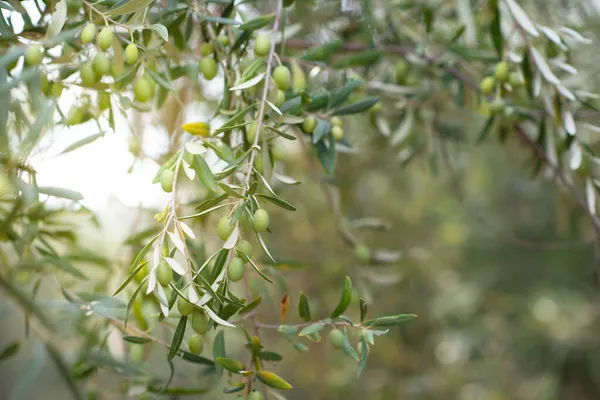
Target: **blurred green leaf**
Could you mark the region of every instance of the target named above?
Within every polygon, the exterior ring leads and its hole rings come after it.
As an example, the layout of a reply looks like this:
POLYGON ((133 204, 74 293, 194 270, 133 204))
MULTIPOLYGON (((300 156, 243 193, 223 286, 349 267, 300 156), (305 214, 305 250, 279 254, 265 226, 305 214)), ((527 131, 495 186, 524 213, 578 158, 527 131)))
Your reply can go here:
POLYGON ((333 318, 337 317, 340 315, 346 310, 350 303, 352 295, 352 283, 349 277, 346 276, 344 284, 344 289, 343 287, 341 298, 338 304, 335 309, 332 313, 330 317, 333 318))

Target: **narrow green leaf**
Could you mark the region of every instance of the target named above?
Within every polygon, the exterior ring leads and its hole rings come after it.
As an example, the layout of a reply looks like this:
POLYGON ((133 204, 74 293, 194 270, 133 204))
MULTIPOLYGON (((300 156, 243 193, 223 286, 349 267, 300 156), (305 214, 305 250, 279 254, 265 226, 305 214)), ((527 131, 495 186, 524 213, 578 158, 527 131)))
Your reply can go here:
POLYGON ((375 327, 390 327, 402 324, 415 318, 418 316, 414 314, 399 314, 396 315, 381 317, 364 322, 364 326, 375 327))
POLYGON ((369 109, 375 104, 379 101, 379 97, 373 96, 347 106, 338 109, 333 112, 332 115, 346 115, 358 113, 369 109))
POLYGON ((179 152, 178 152, 174 154, 158 169, 158 170, 154 178, 152 183, 154 184, 159 182, 162 172, 166 170, 166 169, 170 169, 175 163, 177 160, 179 156, 179 152))
POLYGON ((244 308, 239 311, 240 316, 241 315, 246 314, 256 309, 261 302, 263 297, 259 296, 251 302, 247 304, 244 308))
POLYGON ((151 69, 150 70, 149 68, 144 71, 149 74, 151 78, 157 82, 160 86, 167 90, 171 91, 175 91, 176 89, 172 84, 171 82, 170 82, 160 74, 159 74, 151 69))
POLYGON ((230 18, 218 17, 213 16, 209 15, 204 15, 203 17, 202 15, 202 20, 226 25, 238 25, 241 23, 240 22, 230 18))
POLYGON ((367 314, 367 308, 368 310, 367 304, 365 300, 361 298, 359 301, 360 313, 360 318, 361 322, 363 322, 367 314))
POLYGON ((531 99, 535 98, 534 97, 533 83, 534 81, 533 74, 530 61, 529 56, 527 52, 525 52, 521 65, 521 67, 523 74, 526 88, 531 99))
POLYGON ((178 351, 182 343, 185 332, 187 320, 187 316, 181 316, 177 327, 173 335, 172 343, 171 344, 167 359, 170 361, 174 358, 178 351))
POLYGON ((282 333, 287 334, 296 334, 298 330, 299 329, 295 326, 289 325, 280 325, 278 329, 277 330, 282 333))
POLYGON ((297 334, 300 336, 306 336, 311 335, 324 329, 325 325, 320 322, 319 322, 312 324, 305 327, 297 334))
POLYGON ((61 155, 70 152, 79 148, 85 145, 93 142, 100 138, 104 137, 105 132, 100 132, 77 141, 66 148, 60 153, 61 155))
POLYGON ((365 82, 359 79, 352 79, 343 87, 332 92, 330 102, 330 107, 333 108, 337 107, 343 103, 350 95, 353 92, 365 82))
POLYGON ((194 354, 187 351, 181 350, 182 355, 182 359, 192 363, 199 364, 207 365, 210 366, 214 366, 214 362, 211 360, 207 358, 200 356, 194 354))
POLYGON ((357 371, 357 377, 359 377, 364 369, 366 365, 369 353, 369 349, 368 344, 364 336, 361 336, 360 342, 362 346, 362 350, 360 354, 359 353, 360 360, 359 365, 357 371))
POLYGON ((213 174, 206 162, 201 156, 197 155, 196 154, 194 164, 194 168, 201 181, 209 190, 214 191, 217 189, 217 183, 213 174))
POLYGON ((149 27, 149 28, 155 32, 166 42, 168 41, 168 31, 166 27, 164 25, 160 24, 154 24, 149 27))
POLYGON ((335 168, 337 156, 336 151, 336 147, 335 140, 331 132, 327 137, 328 144, 325 144, 325 140, 320 141, 314 145, 317 151, 317 156, 321 164, 326 171, 330 174, 332 174, 335 168))
POLYGON ((284 200, 279 197, 272 196, 264 194, 256 194, 256 196, 263 198, 278 206, 290 211, 296 211, 296 208, 291 204, 284 200))
POLYGON ((18 351, 20 347, 20 343, 19 341, 15 341, 5 346, 0 352, 0 361, 3 360, 10 358, 17 354, 18 351))
POLYGON ((77 201, 83 200, 83 196, 78 192, 68 189, 56 187, 38 187, 38 192, 50 196, 68 199, 70 200, 77 201))
POLYGON ((503 54, 504 44, 504 38, 501 31, 501 16, 500 11, 498 8, 498 4, 496 3, 494 8, 496 8, 492 10, 493 17, 492 21, 490 25, 490 32, 494 46, 497 52, 499 58, 502 58, 503 54))
POLYGON ((317 143, 331 131, 332 127, 331 121, 320 118, 317 118, 317 125, 312 135, 312 141, 313 143, 317 143))
POLYGON ((115 16, 134 13, 143 9, 149 5, 154 1, 152 0, 132 0, 120 5, 118 4, 114 7, 105 12, 106 15, 111 16, 115 16))
POLYGON ((142 344, 150 342, 151 340, 147 338, 135 336, 125 335, 122 339, 128 342, 138 344, 142 344))
POLYGON ((495 120, 495 116, 489 117, 479 134, 476 142, 479 144, 486 140, 490 133, 495 120))
POLYGON ((276 362, 280 361, 284 358, 279 354, 271 351, 261 351, 259 355, 259 358, 265 361, 269 361, 276 362))
POLYGON ((344 41, 340 39, 335 39, 320 46, 314 47, 307 49, 304 53, 300 58, 307 61, 323 61, 327 60, 329 56, 337 52, 341 47, 344 41))
POLYGON ((352 346, 349 340, 348 333, 344 330, 344 334, 343 345, 342 350, 349 356, 359 363, 360 359, 357 352, 352 346))
MULTIPOLYGON (((220 330, 215 337, 213 343, 213 359, 222 358, 226 356, 225 346, 224 331, 220 330)), ((218 362, 215 366, 217 375, 220 376, 222 375, 223 368, 218 362)))
POLYGON ((262 28, 271 22, 275 15, 271 13, 272 14, 267 14, 253 19, 246 22, 237 27, 241 30, 246 31, 251 31, 262 28))
POLYGON ((333 312, 332 311, 331 318, 338 317, 340 315, 346 310, 350 303, 352 294, 352 283, 350 277, 346 276, 344 284, 344 289, 343 287, 341 298, 338 304, 333 312))
POLYGON ((124 325, 125 329, 127 327, 128 317, 136 298, 142 287, 147 280, 147 278, 145 278, 138 286, 135 291, 132 295, 127 305, 124 317, 124 325))
POLYGON ((256 376, 257 374, 258 379, 266 385, 273 388, 283 390, 288 390, 294 388, 289 383, 279 376, 272 372, 262 370, 264 371, 256 371, 256 376))
POLYGON ((339 69, 356 67, 363 66, 367 66, 372 64, 377 61, 382 57, 384 53, 378 50, 367 50, 362 52, 346 56, 341 59, 333 65, 334 68, 339 69))
POLYGON ((307 322, 311 320, 311 316, 310 309, 307 297, 306 297, 302 291, 300 291, 298 307, 299 315, 302 320, 307 321, 307 322))
POLYGON ((234 373, 238 373, 241 371, 245 370, 245 368, 242 362, 230 358, 222 357, 217 357, 216 356, 215 361, 225 369, 230 372, 234 373))

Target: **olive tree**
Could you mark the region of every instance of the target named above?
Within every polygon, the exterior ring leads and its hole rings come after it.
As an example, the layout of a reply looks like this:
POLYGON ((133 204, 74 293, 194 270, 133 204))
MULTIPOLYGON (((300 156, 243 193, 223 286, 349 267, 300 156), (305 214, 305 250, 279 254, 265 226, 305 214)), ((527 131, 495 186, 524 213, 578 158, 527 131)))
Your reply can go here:
MULTIPOLYGON (((370 347, 391 328, 417 317, 411 313, 367 317, 367 301, 355 297, 350 276, 340 283, 340 301, 325 314, 316 315, 304 293, 283 296, 276 324, 263 321, 261 296, 253 296, 249 286, 256 279, 270 285, 282 285, 273 251, 268 246, 273 208, 294 212, 298 205, 282 197, 279 188, 300 183, 284 173, 289 149, 302 151, 327 193, 340 236, 363 266, 397 262, 396 252, 366 247, 346 220, 336 192, 335 161, 357 152, 343 130, 362 123, 385 140, 401 165, 422 157, 434 168, 452 169, 446 144, 466 135, 465 115, 477 115, 482 124, 475 142, 514 140, 529 151, 536 176, 552 180, 587 213, 596 240, 600 244, 600 221, 595 213, 598 186, 593 167, 598 163, 587 137, 600 129, 590 123, 596 112, 595 95, 579 88, 570 59, 587 40, 572 26, 544 26, 533 20, 516 0, 460 1, 332 1, 284 0, 264 1, 60 0, 30 1, 0 0, 0 108, 2 265, 0 287, 23 310, 32 332, 44 345, 75 398, 96 393, 91 381, 104 370, 115 370, 124 381, 110 392, 113 396, 194 395, 217 389, 252 399, 283 398, 280 393, 294 385, 270 367, 282 357, 261 336, 262 330, 276 330, 298 351, 311 351, 304 340, 320 341, 322 335, 357 364, 357 376, 366 366, 370 347), (27 161, 46 135, 60 126, 94 125, 100 131, 75 142, 64 151, 73 151, 103 137, 105 130, 117 131, 115 119, 137 118, 149 112, 165 116, 170 145, 163 154, 153 182, 171 196, 150 228, 131 233, 126 243, 132 255, 126 271, 76 244, 77 221, 95 219, 93 212, 81 204, 82 195, 67 188, 37 186, 35 170, 27 161), (44 311, 36 294, 43 285, 59 290, 76 324, 73 334, 83 339, 75 360, 63 353, 53 340, 56 321, 44 311), (220 85, 219 98, 210 102, 214 115, 202 121, 185 119, 199 92, 209 85, 220 85), (225 345, 225 336, 234 331, 244 332, 248 359, 239 361, 225 345), (171 384, 177 368, 201 369, 204 382, 187 387, 171 384), (146 368, 152 348, 165 348, 161 354, 171 373, 159 376, 146 368), (91 290, 80 290, 78 283, 90 280, 85 264, 99 264, 107 271, 91 290), (127 358, 109 350, 115 340, 127 344, 127 358), (68 92, 76 99, 66 110, 60 100, 68 92), (119 276, 121 286, 108 292, 110 277, 119 276), (297 311, 299 322, 286 322, 289 307, 297 311), (48 198, 66 199, 60 207, 48 198), (225 384, 217 381, 224 373, 230 377, 225 384)), ((140 135, 131 137, 132 152, 141 158, 140 135)), ((19 350, 17 341, 1 352, 6 359, 19 350)))

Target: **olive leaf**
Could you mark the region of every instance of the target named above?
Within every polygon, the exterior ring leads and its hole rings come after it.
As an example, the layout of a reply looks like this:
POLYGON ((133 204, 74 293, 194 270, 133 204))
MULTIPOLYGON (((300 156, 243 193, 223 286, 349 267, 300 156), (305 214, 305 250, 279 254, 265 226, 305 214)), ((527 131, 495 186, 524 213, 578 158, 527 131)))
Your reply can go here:
POLYGON ((334 311, 332 312, 331 317, 332 318, 338 317, 340 315, 346 310, 350 303, 352 294, 352 283, 350 277, 346 276, 344 284, 344 287, 342 291, 342 295, 340 300, 334 311))

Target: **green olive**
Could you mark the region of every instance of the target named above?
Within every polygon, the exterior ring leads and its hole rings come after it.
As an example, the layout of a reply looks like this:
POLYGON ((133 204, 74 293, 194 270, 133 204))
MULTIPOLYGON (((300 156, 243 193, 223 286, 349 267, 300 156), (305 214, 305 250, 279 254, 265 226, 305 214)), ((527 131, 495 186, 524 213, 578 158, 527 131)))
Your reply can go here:
POLYGON ((174 180, 174 173, 171 169, 166 169, 161 173, 160 178, 160 185, 164 192, 168 193, 172 192, 174 180))
POLYGON ((285 103, 286 99, 285 94, 282 90, 278 90, 276 99, 275 104, 278 107, 280 107, 285 103))
POLYGON ((81 81, 83 86, 91 86, 95 84, 96 82, 96 75, 93 68, 92 64, 87 63, 89 64, 84 64, 80 69, 80 73, 81 81))
POLYGON ((98 52, 95 56, 93 60, 92 66, 95 73, 99 78, 109 73, 111 64, 109 59, 106 53, 102 52, 98 52))
POLYGON ((370 250, 367 246, 363 245, 357 245, 355 249, 355 253, 357 257, 360 261, 364 263, 368 263, 370 259, 370 250))
POLYGON ((207 80, 211 80, 217 75, 218 67, 217 63, 214 58, 210 57, 205 57, 201 59, 199 66, 200 70, 203 75, 207 80))
POLYGON ((283 66, 279 66, 275 68, 273 74, 273 78, 278 88, 283 91, 287 90, 289 88, 291 81, 291 72, 287 67, 283 66))
POLYGON ((308 134, 312 134, 316 128, 317 122, 316 118, 312 116, 308 116, 303 122, 302 127, 304 131, 308 134))
POLYGON ((188 316, 188 315, 192 314, 195 308, 193 304, 191 303, 186 299, 182 297, 178 297, 178 303, 177 305, 179 313, 184 316, 188 316))
POLYGON ((143 76, 139 78, 134 82, 134 93, 136 100, 143 103, 149 100, 153 95, 153 89, 152 85, 150 81, 147 77, 143 76))
POLYGON ((225 35, 222 35, 217 38, 217 39, 220 43, 222 46, 227 47, 229 44, 229 37, 225 35))
POLYGON ((51 84, 50 92, 51 96, 55 98, 59 98, 64 88, 63 84, 60 82, 55 82, 51 84))
POLYGON ((40 86, 43 93, 47 96, 49 95, 50 91, 50 82, 47 77, 43 72, 40 76, 40 86))
POLYGON ((285 149, 279 144, 274 144, 271 148, 271 153, 273 160, 277 161, 281 161, 285 159, 286 155, 285 149))
POLYGON ((203 335, 209 331, 209 321, 204 312, 199 310, 194 310, 192 314, 192 329, 200 335, 203 335))
POLYGON ((268 229, 269 225, 269 215, 266 210, 262 209, 258 209, 254 214, 254 229, 258 232, 264 232, 268 229))
POLYGON ((245 133, 245 136, 247 141, 251 146, 254 142, 256 137, 257 129, 257 123, 258 122, 254 121, 247 126, 245 133))
POLYGON ((523 81, 520 74, 517 72, 511 72, 508 79, 509 84, 514 88, 516 88, 522 85, 523 81))
POLYGON ((398 60, 395 65, 395 77, 396 83, 400 84, 404 84, 406 76, 409 70, 409 64, 404 60, 398 60))
POLYGON ((136 45, 132 43, 126 47, 125 52, 125 59, 126 63, 131 65, 136 63, 138 58, 138 49, 136 45))
POLYGON ((212 42, 206 42, 202 44, 200 52, 202 57, 206 57, 212 55, 214 52, 214 46, 212 42))
POLYGON ((204 340, 202 336, 198 335, 194 335, 189 339, 188 343, 188 347, 191 353, 195 354, 197 355, 202 353, 203 348, 204 344, 204 340))
POLYGON ((41 45, 36 44, 28 48, 25 54, 25 64, 29 66, 35 66, 40 65, 43 59, 43 49, 41 45))
POLYGON ((97 43, 100 49, 105 51, 109 49, 112 45, 113 39, 113 32, 107 27, 106 27, 102 29, 98 35, 97 39, 97 43))
POLYGON ((108 109, 110 106, 111 102, 109 93, 104 91, 99 91, 98 94, 98 106, 101 111, 108 109))
POLYGON ((496 82, 494 78, 490 76, 488 76, 483 79, 480 84, 481 92, 484 94, 490 94, 494 91, 496 82))
POLYGON ((249 258, 251 258, 253 253, 253 249, 251 244, 247 241, 246 240, 242 240, 238 242, 236 247, 238 251, 243 253, 244 254, 249 258))
POLYGON ((505 104, 504 100, 500 99, 496 99, 491 102, 490 106, 490 110, 492 114, 497 115, 501 114, 503 112, 505 108, 505 104))
POLYGON ((133 345, 132 345, 129 351, 129 357, 130 361, 134 364, 140 364, 144 361, 145 355, 145 349, 143 344, 135 344, 133 345))
POLYGON ((509 75, 509 64, 504 61, 497 64, 495 69, 494 76, 496 80, 500 82, 504 82, 508 79, 509 75))
POLYGON ((342 139, 344 135, 344 133, 343 128, 342 128, 339 126, 333 126, 332 131, 333 136, 336 141, 338 141, 342 139))
POLYGON ((334 348, 339 349, 343 347, 344 340, 344 336, 343 332, 338 329, 335 329, 335 328, 330 331, 329 336, 330 342, 334 348))
POLYGON ((258 34, 255 41, 255 46, 254 51, 256 56, 259 57, 263 57, 269 54, 271 46, 271 42, 270 37, 266 34, 258 34))
POLYGON ((337 126, 342 127, 343 125, 342 119, 339 117, 335 116, 333 117, 332 117, 330 121, 333 126, 337 126))
POLYGON ((227 274, 229 279, 234 282, 241 280, 244 274, 244 261, 238 257, 234 257, 230 262, 228 266, 227 274))
POLYGON ((73 106, 69 111, 67 117, 67 124, 70 125, 76 125, 82 122, 83 122, 84 116, 85 116, 84 111, 81 107, 73 106))
POLYGON ((218 225, 218 229, 217 229, 219 237, 223 240, 225 240, 230 236, 234 229, 234 226, 231 225, 231 218, 227 217, 222 217, 219 221, 218 225))
POLYGON ((91 23, 88 23, 83 29, 80 36, 81 41, 83 44, 87 44, 92 43, 94 39, 96 34, 96 28, 95 24, 91 23))
POLYGON ((173 279, 173 271, 166 261, 161 261, 157 267, 156 273, 157 275, 157 281, 163 286, 168 286, 171 282, 173 279))

